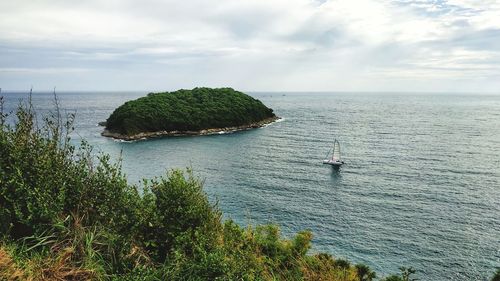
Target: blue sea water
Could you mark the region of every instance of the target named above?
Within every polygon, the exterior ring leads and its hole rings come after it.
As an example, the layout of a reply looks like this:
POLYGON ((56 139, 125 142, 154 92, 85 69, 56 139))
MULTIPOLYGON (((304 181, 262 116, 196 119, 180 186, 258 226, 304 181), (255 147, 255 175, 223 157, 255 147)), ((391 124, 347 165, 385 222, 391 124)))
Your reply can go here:
MULTIPOLYGON (((263 128, 230 134, 192 137, 175 137, 133 142, 122 142, 102 137, 97 122, 105 120, 114 108, 126 101, 146 94, 137 92, 75 93, 58 93, 63 109, 77 113, 75 139, 84 138, 98 150, 110 154, 114 159, 123 158, 123 168, 131 182, 162 175, 171 168, 192 167, 197 175, 205 179, 205 189, 211 200, 217 200, 225 216, 243 224, 278 223, 287 237, 304 228, 314 232, 313 251, 323 251, 370 266, 382 276, 398 272, 399 266, 414 266, 421 280, 488 280, 500 263, 500 96, 486 95, 350 93, 250 93, 276 111, 283 120, 263 128), (322 163, 335 138, 340 141, 345 164, 338 173, 322 163)), ((52 108, 52 93, 33 93, 35 108, 42 111, 52 108)), ((19 98, 26 98, 26 93, 4 93, 7 110, 13 110, 19 98)))

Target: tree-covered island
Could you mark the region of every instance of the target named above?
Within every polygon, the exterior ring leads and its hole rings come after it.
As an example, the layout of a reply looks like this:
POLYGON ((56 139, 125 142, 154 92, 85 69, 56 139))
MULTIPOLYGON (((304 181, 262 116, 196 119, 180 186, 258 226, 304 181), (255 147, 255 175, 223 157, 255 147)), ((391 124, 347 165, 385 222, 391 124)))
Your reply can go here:
POLYGON ((106 127, 102 134, 104 136, 128 140, 165 136, 190 135, 200 135, 213 134, 221 131, 229 132, 261 127, 278 119, 271 109, 267 107, 260 101, 248 95, 230 88, 195 88, 191 90, 180 90, 173 92, 151 93, 146 96, 127 102, 115 109, 105 123, 106 127))

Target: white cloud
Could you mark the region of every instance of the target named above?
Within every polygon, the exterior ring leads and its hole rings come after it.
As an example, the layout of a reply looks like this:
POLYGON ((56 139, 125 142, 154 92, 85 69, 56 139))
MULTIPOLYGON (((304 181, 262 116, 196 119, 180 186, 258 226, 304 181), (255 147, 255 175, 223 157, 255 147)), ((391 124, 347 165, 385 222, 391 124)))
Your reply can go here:
POLYGON ((65 73, 79 73, 89 71, 89 69, 81 68, 70 68, 68 67, 54 68, 4 68, 0 67, 0 73, 19 74, 23 75, 28 74, 56 74, 64 72, 65 73))
POLYGON ((446 1, 422 0, 331 0, 324 2, 309 0, 218 0, 162 1, 158 0, 136 1, 129 0, 89 1, 0 1, 0 73, 0 84, 21 88, 25 85, 10 85, 9 75, 24 73, 28 84, 39 78, 35 75, 52 75, 53 80, 57 80, 57 70, 86 69, 80 74, 84 81, 106 79, 100 86, 108 89, 129 86, 118 79, 125 73, 142 79, 134 79, 137 88, 153 88, 205 85, 228 85, 247 90, 342 90, 358 84, 360 90, 384 90, 382 82, 401 77, 408 78, 406 84, 397 83, 403 90, 432 79, 434 87, 449 89, 454 81, 471 77, 470 83, 488 91, 500 86, 492 77, 500 75, 498 66, 500 55, 496 49, 500 44, 500 1, 450 0, 446 1), (488 82, 475 83, 478 77, 488 82))

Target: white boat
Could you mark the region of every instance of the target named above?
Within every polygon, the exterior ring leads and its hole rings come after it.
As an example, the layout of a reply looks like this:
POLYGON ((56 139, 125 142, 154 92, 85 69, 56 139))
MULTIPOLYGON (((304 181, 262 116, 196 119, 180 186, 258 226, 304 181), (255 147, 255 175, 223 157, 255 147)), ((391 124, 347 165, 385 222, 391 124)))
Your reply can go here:
MULTIPOLYGON (((345 162, 341 160, 340 149, 340 145, 337 139, 335 139, 334 142, 332 157, 327 159, 323 160, 323 164, 331 165, 333 167, 339 167, 343 165, 344 163, 345 162)), ((327 156, 327 158, 329 154, 328 152, 327 156)))

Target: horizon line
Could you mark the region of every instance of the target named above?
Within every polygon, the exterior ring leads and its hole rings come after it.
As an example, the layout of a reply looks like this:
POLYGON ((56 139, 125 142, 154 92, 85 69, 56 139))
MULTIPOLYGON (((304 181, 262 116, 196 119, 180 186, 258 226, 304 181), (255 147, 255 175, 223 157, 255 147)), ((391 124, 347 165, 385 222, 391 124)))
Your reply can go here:
MULTIPOLYGON (((266 93, 271 94, 275 93, 280 94, 280 93, 303 94, 307 93, 318 94, 340 93, 365 94, 470 94, 479 95, 483 94, 490 95, 500 95, 500 91, 482 91, 478 92, 468 91, 413 91, 391 90, 375 90, 371 91, 363 90, 242 90, 233 88, 238 91, 249 93, 266 93)), ((20 89, 5 89, 0 86, 0 95, 3 93, 24 93, 29 94, 31 90, 34 93, 102 93, 115 93, 119 92, 128 93, 137 93, 142 92, 146 93, 163 92, 170 92, 183 89, 188 90, 196 88, 201 88, 206 86, 198 86, 200 87, 186 88, 180 88, 173 90, 140 90, 136 89, 132 90, 99 90, 95 89, 75 90, 74 89, 68 90, 54 88, 50 89, 37 90, 36 88, 20 89)), ((233 87, 206 87, 209 88, 231 88, 233 87)))

